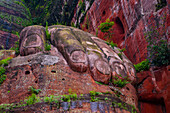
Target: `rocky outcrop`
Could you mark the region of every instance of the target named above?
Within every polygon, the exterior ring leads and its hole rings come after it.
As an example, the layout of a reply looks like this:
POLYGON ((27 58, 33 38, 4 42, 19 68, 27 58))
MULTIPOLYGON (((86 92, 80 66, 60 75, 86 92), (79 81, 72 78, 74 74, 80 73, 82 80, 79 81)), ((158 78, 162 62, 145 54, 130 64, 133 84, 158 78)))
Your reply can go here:
MULTIPOLYGON (((160 37, 162 37, 169 42, 169 25, 170 27, 169 7, 170 1, 162 0, 163 5, 157 0, 76 0, 49 0, 48 2, 42 1, 38 3, 35 11, 35 7, 30 7, 29 11, 26 7, 24 3, 19 0, 0 0, 0 49, 10 49, 18 39, 16 35, 24 27, 31 24, 40 24, 44 25, 47 20, 49 25, 57 23, 80 26, 85 31, 87 31, 93 34, 97 34, 101 39, 105 39, 106 33, 103 33, 99 30, 97 30, 100 23, 105 22, 108 18, 115 23, 110 32, 113 33, 112 38, 113 42, 118 44, 119 47, 126 48, 125 55, 123 54, 123 59, 120 58, 120 51, 116 47, 114 51, 117 57, 113 57, 112 51, 100 40, 90 34, 86 34, 87 38, 89 35, 92 39, 81 38, 81 35, 85 36, 85 34, 76 34, 81 30, 55 26, 50 27, 49 30, 52 34, 51 37, 51 41, 54 46, 50 52, 44 52, 45 38, 45 31, 43 27, 40 31, 43 35, 37 35, 36 30, 32 30, 33 34, 26 33, 23 31, 20 42, 20 50, 21 56, 14 58, 7 69, 7 79, 0 87, 0 103, 10 103, 19 101, 30 95, 29 86, 33 86, 43 90, 38 96, 44 97, 47 93, 50 95, 59 95, 68 94, 68 89, 71 88, 78 94, 87 94, 92 90, 102 92, 108 91, 119 96, 120 101, 114 101, 118 103, 128 103, 137 106, 137 99, 135 90, 132 84, 127 84, 124 88, 120 89, 112 84, 108 84, 110 78, 116 77, 123 79, 128 76, 133 85, 136 83, 132 64, 126 57, 126 56, 135 64, 147 58, 147 43, 144 34, 148 33, 154 29, 158 31, 160 37), (108 85, 99 85, 94 81, 102 82, 108 85), (68 40, 63 40, 63 35, 68 36, 68 40), (85 62, 81 62, 77 56, 79 56, 85 62), (119 74, 125 75, 127 76, 120 77, 119 74), (36 40, 30 40, 34 38, 36 36, 36 40), (102 61, 97 59, 102 57, 102 61), (100 47, 96 49, 96 45, 100 47)), ((150 71, 138 74, 137 86, 139 102, 139 107, 142 113, 153 112, 161 112, 159 113, 169 112, 169 97, 168 93, 169 89, 168 83, 169 67, 164 67, 154 71, 155 78, 150 71)), ((47 105, 47 103, 40 103, 35 105, 37 107, 15 109, 15 112, 20 112, 29 108, 28 113, 31 108, 34 110, 41 111, 41 108, 45 108, 50 111, 53 107, 47 105)), ((14 51, 8 51, 4 50, 0 52, 0 60, 9 56, 14 57, 14 51)), ((91 111, 90 106, 90 99, 86 99, 89 101, 84 103, 88 106, 86 111, 91 111)), ((120 113, 120 104, 118 105, 113 110, 117 109, 120 113)), ((122 112, 129 112, 131 108, 125 106, 129 109, 122 112)), ((30 0, 26 0, 27 3, 33 5, 30 0)), ((102 106, 98 102, 97 107, 102 106)), ((118 98, 112 97, 116 100, 118 98)), ((85 107, 81 109, 84 111, 85 107)), ((27 28, 25 31, 29 31, 27 28)))
POLYGON ((83 23, 80 23, 82 29, 89 32, 93 34, 97 34, 95 33, 98 32, 98 36, 103 39, 104 39, 105 34, 103 33, 99 30, 97 30, 100 23, 105 22, 107 18, 108 18, 115 23, 113 27, 114 31, 110 31, 113 33, 112 38, 113 42, 118 44, 120 48, 126 48, 126 52, 125 53, 132 62, 136 64, 147 58, 147 43, 144 37, 144 34, 150 31, 151 28, 156 28, 159 32, 163 32, 162 33, 159 37, 164 37, 168 40, 169 40, 169 36, 168 32, 169 28, 169 11, 168 7, 169 5, 168 1, 166 6, 156 11, 156 4, 158 4, 157 0, 149 0, 151 1, 145 0, 140 1, 136 0, 128 0, 130 1, 122 0, 121 1, 115 0, 96 0, 92 5, 88 12, 87 11, 86 17, 83 23), (164 28, 164 31, 160 31, 163 30, 164 28), (86 25, 86 27, 83 26, 86 25))
MULTIPOLYGON (((5 1, 7 0, 1 0, 0 3, 0 49, 8 49, 12 47, 18 39, 17 35, 16 37, 17 32, 19 33, 25 26, 29 25, 30 21, 28 17, 28 13, 24 7, 16 3, 16 0, 11 0, 5 1)), ((19 1, 21 0, 17 0, 19 1)))
MULTIPOLYGON (((85 94, 85 98, 83 95, 84 104, 88 105, 81 110, 93 111, 93 106, 91 102, 96 102, 95 106, 102 106, 103 104, 97 101, 100 100, 105 104, 108 109, 102 108, 105 112, 109 109, 114 112, 121 112, 126 113, 138 110, 137 108, 138 104, 137 98, 136 91, 133 85, 136 80, 136 74, 133 65, 124 54, 117 47, 113 48, 109 46, 102 40, 88 33, 76 28, 59 25, 49 26, 47 31, 51 33, 50 39, 53 45, 51 45, 51 51, 44 51, 43 47, 46 39, 45 28, 41 26, 35 25, 24 28, 21 32, 19 45, 20 49, 20 55, 15 58, 13 58, 6 69, 6 73, 7 77, 5 81, 0 85, 0 101, 1 105, 9 103, 13 108, 15 104, 20 106, 20 109, 9 110, 0 108, 1 110, 18 112, 23 110, 21 106, 26 105, 19 102, 22 101, 28 105, 28 100, 23 100, 27 97, 31 95, 30 87, 37 89, 41 89, 41 92, 37 93, 40 99, 44 98, 51 95, 60 97, 58 101, 61 105, 65 102, 69 103, 70 101, 66 101, 66 97, 61 102, 62 95, 66 95, 70 93, 70 89, 77 95, 85 94), (95 93, 88 94, 90 91, 96 92, 100 92, 99 98, 95 93), (40 48, 38 52, 35 48, 40 48), (108 105, 106 103, 109 98, 108 105), (106 92, 110 95, 105 95, 106 92)), ((46 103, 42 103, 39 101, 40 102, 37 108, 29 109, 27 110, 31 112, 30 110, 39 111, 41 104, 46 107, 46 103)), ((95 108, 95 112, 102 109, 95 108)), ((63 106, 60 110, 66 110, 63 106)), ((35 96, 31 102, 36 100, 35 96)), ((52 110, 51 108, 47 110, 52 110)), ((26 98, 28 99, 32 97, 26 98)))
POLYGON ((170 107, 170 103, 169 98, 170 100, 169 94, 170 96, 169 91, 170 87, 169 86, 170 81, 169 80, 170 70, 169 72, 170 67, 168 66, 166 67, 164 67, 154 70, 153 75, 154 73, 154 78, 151 71, 147 71, 141 72, 137 74, 138 79, 137 86, 137 90, 139 102, 139 108, 141 111, 141 113, 145 113, 150 112, 155 113, 153 112, 166 113, 170 112, 169 105, 170 107), (153 82, 156 81, 156 84, 153 82))
MULTIPOLYGON (((170 25, 169 6, 170 2, 166 0, 160 0, 163 1, 161 2, 167 4, 163 7, 158 9, 157 6, 160 5, 160 2, 156 0, 144 0, 140 1, 136 0, 119 0, 121 1, 115 0, 96 0, 92 5, 88 12, 87 11, 86 17, 83 23, 80 23, 81 29, 82 29, 91 33, 95 35, 96 34, 101 38, 107 40, 104 38, 107 34, 100 32, 102 31, 98 30, 98 26, 103 22, 105 22, 108 18, 115 23, 112 28, 111 33, 115 33, 112 36, 111 40, 115 43, 117 43, 119 47, 123 48, 127 48, 126 49, 125 53, 130 60, 135 64, 136 64, 142 61, 148 57, 147 54, 147 42, 145 38, 145 34, 149 34, 150 32, 154 33, 152 29, 154 29, 159 32, 159 37, 164 37, 165 40, 169 43, 170 38, 169 37, 169 23, 170 25)), ((156 112, 154 108, 161 113, 162 112, 168 112, 169 108, 164 106, 169 106, 168 102, 170 102, 166 99, 161 99, 163 98, 169 98, 167 93, 168 91, 169 90, 168 85, 164 85, 164 90, 166 93, 159 93, 155 95, 150 89, 150 93, 144 92, 139 93, 139 99, 140 95, 144 95, 141 97, 146 99, 140 99, 141 112, 143 113, 156 112), (153 102, 155 100, 158 102, 153 102), (167 96, 163 97, 163 95, 167 96), (149 109, 144 109, 147 108, 149 109), (164 110, 161 109, 163 108, 164 110)), ((141 79, 145 82, 141 90, 139 87, 138 91, 147 91, 148 87, 153 88, 153 84, 151 82, 152 80, 150 76, 146 79, 141 79)), ((168 78, 169 77, 161 77, 164 76, 168 76, 168 74, 163 76, 160 72, 155 75, 158 77, 165 78, 166 82, 168 78)), ((162 78, 162 80, 156 79, 156 82, 160 82, 157 84, 166 84, 162 78)), ((164 71, 164 69, 163 68, 158 71, 164 71)), ((145 77, 145 74, 141 74, 141 76, 145 77)), ((74 23, 74 18, 73 21, 74 23)))
MULTIPOLYGON (((98 108, 97 111, 101 110, 110 111, 117 111, 118 113, 121 111, 124 113, 128 113, 133 109, 129 106, 128 110, 120 109, 120 106, 110 107, 108 106, 112 105, 112 102, 121 103, 123 104, 125 102, 131 104, 136 105, 137 99, 136 95, 135 90, 131 84, 129 84, 125 87, 121 89, 121 93, 119 98, 113 95, 115 94, 109 87, 109 86, 97 84, 92 78, 89 70, 84 73, 80 73, 72 71, 67 64, 62 56, 56 53, 54 57, 50 54, 37 54, 31 55, 24 57, 17 57, 12 60, 11 67, 7 69, 7 78, 5 82, 0 86, 0 104, 11 103, 15 103, 23 100, 27 97, 31 95, 29 90, 30 86, 31 86, 37 89, 41 89, 41 92, 37 95, 41 97, 46 97, 52 95, 57 96, 70 94, 69 89, 71 89, 73 93, 75 93, 78 95, 83 94, 86 98, 83 102, 79 100, 76 100, 76 108, 72 108, 71 111, 86 111, 90 112, 92 111, 96 111, 96 109, 90 106, 90 102, 91 98, 88 95, 90 91, 94 91, 106 93, 110 93, 108 95, 102 96, 103 100, 99 104, 98 102, 94 103, 96 106, 100 106, 104 105, 106 108, 98 108), (112 101, 107 101, 110 103, 106 103, 105 98, 110 99, 110 94, 114 97, 111 97, 112 101)), ((64 105, 61 105, 60 109, 56 109, 55 105, 50 105, 46 103, 37 103, 30 108, 29 106, 21 108, 14 109, 10 111, 21 112, 26 109, 25 113, 26 112, 39 111, 45 112, 46 110, 51 111, 64 111, 68 109, 67 107, 63 109, 64 105), (51 110, 50 106, 53 108, 51 110), (45 108, 46 109, 42 109, 42 107, 45 108)), ((54 51, 53 54, 54 56, 54 51)))

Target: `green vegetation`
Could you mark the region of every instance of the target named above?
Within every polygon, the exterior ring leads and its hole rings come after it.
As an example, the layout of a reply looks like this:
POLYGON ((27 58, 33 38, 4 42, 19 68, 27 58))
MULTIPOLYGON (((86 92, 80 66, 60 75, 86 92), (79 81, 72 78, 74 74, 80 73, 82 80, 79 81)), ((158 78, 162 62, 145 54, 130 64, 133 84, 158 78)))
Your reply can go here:
POLYGON ((101 82, 95 81, 95 83, 102 85, 107 85, 101 82))
POLYGON ((70 99, 70 95, 62 95, 61 97, 61 101, 66 102, 70 102, 71 100, 70 99))
POLYGON ((46 97, 44 98, 44 102, 46 102, 51 103, 55 101, 56 102, 54 99, 54 95, 49 96, 51 97, 46 97))
MULTIPOLYGON (((61 95, 57 96, 51 95, 49 97, 45 97, 41 98, 37 96, 33 93, 32 95, 27 98, 23 101, 18 102, 20 103, 5 104, 1 104, 0 107, 0 111, 9 110, 9 111, 13 109, 14 108, 24 107, 23 110, 24 108, 25 110, 25 106, 29 106, 37 103, 44 102, 45 102, 53 106, 53 107, 57 107, 57 109, 59 109, 62 102, 69 102, 69 105, 71 101, 74 101, 78 99, 85 100, 83 99, 88 99, 88 94, 86 95, 81 94, 78 98, 77 94, 65 95, 61 95)), ((135 112, 136 111, 135 107, 126 103, 125 103, 118 99, 114 99, 115 97, 111 96, 113 95, 107 92, 103 93, 102 93, 94 91, 90 91, 91 102, 102 101, 104 101, 108 103, 109 104, 113 105, 113 107, 118 107, 122 109, 125 109, 126 110, 135 112), (105 98, 104 99, 102 95, 104 95, 106 94, 105 98), (129 108, 131 109, 126 109, 129 108)))
MULTIPOLYGON (((11 110, 13 108, 14 104, 2 104, 0 105, 0 111, 2 110, 8 109, 11 110)), ((0 112, 0 113, 2 113, 0 112)), ((4 112, 3 113, 4 113, 4 112)))
POLYGON ((118 55, 122 60, 123 57, 122 56, 124 51, 126 51, 126 49, 124 48, 122 49, 118 49, 120 53, 118 53, 118 55))
POLYGON ((23 0, 21 1, 23 2, 15 1, 16 4, 20 5, 26 9, 27 13, 28 14, 24 16, 28 17, 26 18, 29 19, 29 23, 26 25, 26 23, 24 23, 25 25, 24 26, 27 26, 32 25, 32 18, 31 13, 28 7, 23 3, 25 1, 23 0))
POLYGON ((102 94, 102 93, 94 91, 90 91, 91 100, 89 101, 94 102, 95 102, 99 100, 98 96, 96 99, 96 97, 97 95, 102 94))
POLYGON ((19 42, 20 36, 18 32, 14 32, 16 33, 14 34, 18 36, 18 41, 15 41, 15 42, 14 46, 9 49, 11 50, 15 50, 15 54, 18 55, 19 55, 20 51, 19 50, 19 42))
POLYGON ((76 24, 75 26, 74 22, 71 22, 71 26, 76 28, 76 24))
POLYGON ((5 74, 6 68, 5 70, 4 66, 8 66, 9 61, 13 58, 9 57, 8 58, 1 60, 0 61, 0 86, 2 84, 7 77, 5 74))
POLYGON ((6 77, 5 72, 6 70, 2 67, 0 67, 0 86, 6 78, 7 76, 6 77))
POLYGON ((105 41, 106 44, 109 45, 114 49, 114 47, 118 47, 119 46, 115 43, 112 42, 114 41, 105 41))
POLYGON ((86 15, 86 18, 84 24, 82 25, 82 29, 86 28, 88 30, 90 26, 90 23, 88 15, 86 15))
POLYGON ((127 50, 124 48, 123 49, 119 49, 119 50, 121 53, 127 50))
POLYGON ((136 72, 146 71, 149 70, 150 66, 149 60, 147 59, 145 59, 145 60, 135 65, 134 65, 136 72))
POLYGON ((45 51, 50 51, 51 49, 51 44, 45 43, 45 51))
POLYGON ((78 4, 79 7, 81 7, 83 3, 83 2, 84 1, 80 0, 78 4))
MULTIPOLYGON (((158 66, 165 66, 170 64, 170 59, 169 61, 170 55, 170 50, 167 39, 166 34, 165 25, 163 24, 161 24, 157 26, 160 26, 160 28, 158 27, 151 27, 148 32, 146 32, 145 36, 146 40, 148 43, 147 49, 148 51, 148 58, 151 64, 151 65, 158 66)), ((166 13, 163 18, 160 19, 164 22, 161 23, 166 23, 166 13)))
POLYGON ((74 101, 78 99, 77 95, 78 94, 74 93, 70 95, 70 99, 72 99, 74 101))
POLYGON ((48 28, 48 22, 46 22, 46 40, 47 42, 45 44, 45 51, 50 51, 51 49, 51 44, 47 44, 51 42, 49 42, 50 40, 51 34, 49 33, 48 28))
POLYGON ((0 66, 8 66, 9 61, 13 58, 9 57, 8 58, 0 60, 0 66))
POLYGON ((44 23, 50 15, 50 14, 49 10, 52 3, 52 0, 45 1, 41 1, 41 2, 38 0, 30 0, 32 1, 28 0, 20 0, 23 2, 20 2, 16 1, 16 3, 24 7, 26 10, 28 14, 28 17, 26 18, 29 18, 31 26, 32 25, 37 25, 41 23, 44 23))
POLYGON ((46 22, 46 39, 49 40, 50 40, 51 35, 48 30, 48 22, 46 22))
POLYGON ((114 24, 114 22, 112 20, 111 22, 109 18, 106 20, 107 21, 102 23, 98 26, 99 30, 102 30, 100 31, 106 33, 107 32, 111 29, 114 24))
POLYGON ((11 15, 1 12, 0 17, 0 18, 8 20, 10 22, 17 23, 15 24, 22 25, 24 27, 31 25, 32 25, 28 19, 24 19, 20 17, 12 15, 11 15))
POLYGON ((109 40, 113 37, 111 36, 115 33, 112 33, 113 30, 112 27, 114 24, 114 23, 112 20, 111 22, 109 18, 107 19, 106 20, 106 21, 102 23, 98 26, 99 30, 101 30, 101 32, 106 33, 105 38, 108 38, 109 40))
POLYGON ((15 54, 18 55, 19 55, 20 51, 19 50, 19 41, 20 40, 16 41, 14 46, 9 49, 11 50, 15 50, 15 54))
POLYGON ((41 89, 35 89, 35 88, 31 86, 30 85, 29 90, 31 93, 32 94, 39 94, 40 91, 41 93, 41 89))
POLYGON ((38 102, 40 102, 39 96, 38 98, 36 95, 37 94, 33 94, 30 96, 25 100, 26 104, 26 105, 30 105, 34 104, 38 102))
POLYGON ((126 84, 130 83, 127 78, 127 77, 123 79, 119 79, 118 77, 114 77, 112 80, 112 83, 117 87, 123 88, 126 84))

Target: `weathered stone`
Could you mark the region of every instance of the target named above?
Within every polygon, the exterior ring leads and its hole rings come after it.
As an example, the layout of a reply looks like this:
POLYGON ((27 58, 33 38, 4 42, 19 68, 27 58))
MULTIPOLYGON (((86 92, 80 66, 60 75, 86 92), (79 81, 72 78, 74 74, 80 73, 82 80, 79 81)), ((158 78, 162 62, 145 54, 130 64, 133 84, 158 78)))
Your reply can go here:
POLYGON ((0 50, 0 60, 5 59, 9 57, 14 58, 15 56, 15 51, 13 50, 0 50))
POLYGON ((149 29, 157 27, 156 29, 165 36, 168 42, 169 38, 169 35, 167 35, 169 22, 169 17, 168 2, 166 7, 162 8, 156 12, 156 9, 155 4, 157 4, 157 0, 151 1, 146 0, 138 1, 139 0, 120 1, 114 0, 116 1, 104 0, 99 0, 94 2, 89 10, 86 15, 88 18, 88 22, 86 18, 85 19, 83 23, 80 23, 83 30, 95 34, 98 32, 98 37, 106 40, 105 35, 106 37, 106 33, 103 33, 99 30, 97 30, 99 25, 103 22, 105 22, 107 18, 108 18, 115 23, 112 28, 114 30, 110 30, 111 33, 114 33, 111 38, 108 39, 111 40, 115 43, 117 43, 120 48, 126 48, 126 49, 125 53, 130 60, 134 63, 138 63, 147 58, 147 43, 145 39, 144 34, 149 31, 149 29), (84 27, 84 25, 87 26, 88 24, 88 27, 84 27))
POLYGON ((18 41, 19 40, 17 36, 8 32, 2 31, 0 29, 0 49, 8 49, 14 46, 16 41, 18 41))
MULTIPOLYGON (((17 5, 16 0, 2 0, 0 2, 0 46, 3 46, 4 46, 5 49, 9 49, 9 48, 13 47, 13 46, 18 39, 19 38, 15 35, 18 31, 18 34, 23 28, 23 27, 27 26, 30 22, 29 18, 28 13, 25 8, 21 5, 17 5)), ((19 2, 21 2, 21 0, 17 0, 19 2)), ((1 50, 2 48, 0 47, 0 48, 1 50)))
MULTIPOLYGON (((134 83, 136 79, 135 70, 133 66, 132 62, 129 61, 126 56, 122 53, 120 53, 120 49, 115 47, 115 49, 113 49, 107 45, 104 41, 99 39, 100 38, 95 37, 90 34, 72 27, 68 27, 60 25, 49 26, 49 31, 51 34, 51 40, 52 44, 60 51, 69 65, 74 71, 83 72, 87 70, 89 64, 89 66, 90 70, 95 81, 101 82, 107 84, 108 84, 111 78, 111 72, 113 76, 113 77, 119 75, 125 77, 123 78, 128 77, 130 81, 134 83), (117 55, 121 54, 121 56, 117 55)), ((21 56, 25 56, 30 54, 34 54, 38 52, 42 49, 43 51, 46 35, 45 37, 45 32, 43 27, 41 26, 30 26, 25 28, 24 28, 21 33, 20 44, 20 54, 21 56), (41 49, 36 49, 36 48, 40 48, 41 49)), ((21 64, 23 63, 18 63, 21 64)))
MULTIPOLYGON (((115 93, 118 97, 112 97, 112 101, 117 102, 114 99, 118 100, 123 103, 133 105, 136 109, 138 105, 136 93, 134 87, 129 83, 123 89, 116 88, 110 83, 111 77, 111 70, 114 68, 110 68, 111 61, 108 61, 109 57, 118 57, 120 62, 124 65, 124 69, 128 70, 127 72, 121 73, 122 67, 121 65, 115 65, 111 67, 120 67, 119 71, 114 71, 118 74, 127 74, 122 77, 126 76, 129 78, 135 76, 135 73, 130 73, 129 67, 131 63, 122 52, 122 59, 117 55, 119 51, 118 47, 112 50, 104 41, 85 32, 75 28, 63 26, 50 26, 49 31, 51 34, 51 40, 54 46, 52 46, 50 51, 43 51, 41 52, 35 51, 35 54, 27 52, 29 54, 25 54, 27 50, 24 50, 25 42, 26 41, 35 43, 27 43, 32 44, 31 47, 36 46, 38 42, 34 41, 37 37, 33 37, 29 38, 30 34, 31 35, 43 36, 42 43, 45 38, 44 33, 44 28, 40 26, 31 26, 26 28, 21 32, 20 45, 20 52, 21 56, 12 59, 10 63, 7 68, 6 74, 7 78, 0 87, 0 103, 13 103, 18 102, 25 99, 30 93, 29 88, 31 86, 37 89, 42 89, 38 96, 43 97, 53 95, 57 96, 60 95, 69 94, 69 89, 73 89, 71 91, 79 95, 82 94, 89 94, 90 91, 103 92, 110 92, 113 96, 115 93), (84 59, 84 57, 79 56, 80 52, 80 49, 88 60, 84 62, 88 66, 85 71, 75 70, 74 71, 70 64, 70 60, 74 63, 81 63, 81 59, 84 59), (108 48, 108 54, 106 52, 103 52, 104 48, 108 48), (96 82, 96 81, 104 83, 103 85, 96 82), (69 56, 73 59, 68 60, 69 56), (71 55, 75 52, 74 56, 71 55), (21 54, 26 55, 25 57, 21 54), (107 54, 106 56, 103 55, 107 54)), ((120 112, 121 105, 117 106, 115 110, 116 112, 120 112)), ((92 111, 89 102, 88 104, 87 111, 92 111)), ((122 112, 126 113, 130 111, 124 110, 122 112)), ((81 69, 81 65, 75 65, 79 66, 78 69, 81 69)), ((38 111, 38 107, 34 109, 38 111)), ((131 82, 135 79, 130 79, 131 82)), ((115 111, 113 110, 110 108, 111 111, 115 111)), ((94 111, 99 111, 98 109, 94 111)), ((83 108, 83 110, 87 108, 83 108)), ((63 108, 61 109, 67 109, 63 108)))
POLYGON ((170 83, 169 78, 170 73, 169 70, 169 66, 165 67, 163 67, 159 69, 154 71, 154 77, 150 71, 146 71, 138 73, 137 72, 138 82, 137 89, 139 101, 142 101, 140 102, 141 112, 144 113, 147 111, 144 109, 148 108, 150 112, 154 112, 156 110, 161 113, 166 112, 164 111, 169 112, 169 110, 170 110, 168 106, 170 105, 169 100, 170 99, 169 95, 168 91, 169 93, 170 88, 168 84, 170 83), (157 88, 161 89, 158 92, 157 88), (156 86, 155 84, 156 81, 156 86))
POLYGON ((41 26, 35 25, 34 26, 30 26, 25 28, 21 31, 20 38, 19 46, 20 48, 20 55, 22 56, 26 56, 32 54, 34 54, 41 51, 44 51, 46 37, 45 28, 41 26))

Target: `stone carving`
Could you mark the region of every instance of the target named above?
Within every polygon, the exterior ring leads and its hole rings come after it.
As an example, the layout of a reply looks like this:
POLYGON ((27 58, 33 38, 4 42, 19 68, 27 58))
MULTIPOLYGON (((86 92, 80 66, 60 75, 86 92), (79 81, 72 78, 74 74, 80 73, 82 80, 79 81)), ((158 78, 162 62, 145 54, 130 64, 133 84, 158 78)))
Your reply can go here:
MULTIPOLYGON (((126 57, 124 53, 121 53, 117 47, 112 48, 107 45, 104 41, 88 33, 83 31, 76 28, 59 25, 52 25, 54 26, 49 26, 48 30, 51 35, 51 39, 50 40, 53 46, 57 48, 58 50, 63 56, 72 70, 79 72, 84 72, 89 68, 92 74, 93 80, 107 84, 108 84, 110 79, 115 76, 120 77, 121 74, 122 78, 123 78, 127 77, 131 83, 134 83, 136 79, 135 70, 131 61, 126 57), (120 55, 117 54, 122 54, 120 55)), ((34 54, 41 51, 44 51, 44 47, 46 39, 46 32, 44 27, 36 25, 32 26, 30 26, 25 28, 21 31, 20 38, 20 44, 19 42, 20 50, 20 55, 22 56, 26 56, 32 54, 34 54)))

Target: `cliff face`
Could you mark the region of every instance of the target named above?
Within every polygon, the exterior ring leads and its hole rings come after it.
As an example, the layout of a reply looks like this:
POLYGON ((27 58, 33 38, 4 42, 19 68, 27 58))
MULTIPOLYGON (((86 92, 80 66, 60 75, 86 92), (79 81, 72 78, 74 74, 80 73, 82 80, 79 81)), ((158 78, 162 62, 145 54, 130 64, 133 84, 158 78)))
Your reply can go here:
MULTIPOLYGON (((169 2, 167 2, 168 5, 156 11, 156 4, 158 4, 157 0, 127 0, 96 0, 91 7, 86 16, 87 17, 88 17, 88 21, 89 27, 85 27, 82 25, 87 23, 87 19, 86 17, 84 21, 81 25, 81 28, 95 35, 100 24, 100 23, 105 22, 107 18, 110 18, 110 20, 115 22, 114 26, 113 27, 114 31, 110 31, 114 33, 112 36, 111 40, 116 43, 121 47, 126 49, 126 54, 131 61, 136 64, 147 58, 147 43, 144 37, 144 34, 148 32, 152 28, 156 28, 159 32, 163 32, 161 36, 166 37, 167 40, 169 40, 169 36, 168 32, 169 28, 169 11, 168 6, 169 8, 169 2), (160 31, 160 29, 164 29, 164 31, 160 31)), ((105 34, 103 33, 99 30, 98 32, 98 36, 103 39, 105 34)))
MULTIPOLYGON (((160 1, 154 0, 95 0, 95 1, 87 13, 86 17, 83 23, 81 23, 81 29, 89 32, 95 35, 98 31, 98 36, 103 39, 108 40, 104 38, 107 35, 98 30, 98 26, 103 22, 105 22, 108 18, 115 23, 112 28, 114 29, 110 32, 113 33, 111 40, 115 43, 117 43, 120 48, 126 48, 125 53, 130 60, 135 64, 136 64, 147 58, 147 43, 145 37, 147 35, 151 32, 151 35, 158 31, 160 37, 164 37, 169 44, 170 38, 169 39, 170 24, 170 20, 169 11, 170 1, 161 0, 163 3, 168 4, 164 7, 159 9, 157 7, 160 1), (153 33, 152 29, 156 29, 153 33)), ((155 77, 153 77, 150 71, 137 74, 137 77, 139 77, 139 81, 137 88, 139 100, 139 108, 141 113, 158 112, 162 113, 169 112, 169 108, 166 106, 170 106, 168 93, 169 89, 168 83, 169 84, 168 78, 169 72, 168 67, 165 68, 157 69, 154 72, 155 77), (156 86, 160 88, 160 91, 155 91, 156 86), (152 82, 156 80, 156 83, 152 82)))
POLYGON ((74 15, 76 16, 77 23, 77 27, 79 26, 78 24, 84 20, 84 16, 91 6, 93 4, 94 0, 89 0, 82 2, 77 1, 79 0, 66 0, 68 1, 62 0, 56 0, 42 1, 34 0, 36 1, 29 0, 25 0, 24 2, 20 0, 11 0, 5 1, 7 0, 1 0, 0 3, 0 41, 1 39, 0 45, 1 43, 0 49, 4 48, 8 49, 13 46, 18 39, 17 38, 16 34, 20 32, 24 27, 35 24, 42 25, 46 26, 46 22, 48 22, 48 25, 60 24, 65 25, 70 25, 74 15))
MULTIPOLYGON (((49 26, 48 30, 51 34, 50 38, 52 43, 50 51, 45 51, 46 46, 43 44, 48 43, 45 28, 42 26, 35 25, 24 28, 21 32, 20 37, 20 55, 12 59, 8 66, 3 59, 0 62, 0 81, 0 110, 6 112, 30 112, 37 111, 45 112, 47 111, 56 112, 69 110, 71 112, 111 112, 121 113, 138 112, 138 104, 136 91, 133 85, 136 81, 136 73, 132 63, 128 59, 122 52, 120 54, 120 49, 116 47, 112 48, 109 46, 102 40, 88 33, 76 28, 60 25, 49 26), (36 107, 28 106, 36 103, 36 107), (6 72, 2 71, 5 67, 6 72), (46 108, 42 110, 42 106, 46 108), (6 76, 6 79, 2 78, 6 76), (50 103, 50 105, 46 104, 50 103)), ((10 56, 13 57, 13 51, 3 50, 0 55, 6 57, 10 56)))
MULTIPOLYGON (((108 18, 112 21, 114 21, 113 30, 111 30, 112 36, 111 40, 115 43, 117 43, 120 48, 126 48, 125 54, 134 64, 138 63, 147 58, 147 43, 144 35, 147 34, 153 29, 159 32, 160 37, 164 37, 169 43, 170 21, 169 11, 170 7, 170 0, 66 0, 49 0, 48 2, 42 1, 36 4, 37 8, 34 12, 35 6, 29 9, 25 8, 26 4, 20 4, 21 0, 0 0, 0 49, 4 48, 8 49, 13 46, 18 39, 16 34, 21 31, 25 27, 34 24, 40 24, 45 25, 46 21, 51 25, 57 23, 71 25, 71 24, 81 28, 83 30, 97 36, 102 39, 105 39, 106 33, 102 33, 97 27, 108 18), (161 6, 161 2, 163 4, 164 7, 161 6)), ((62 60, 57 62, 55 65, 49 66, 40 65, 40 62, 35 64, 29 64, 30 59, 26 57, 22 58, 28 61, 26 65, 22 66, 17 65, 16 67, 10 68, 6 71, 7 79, 1 86, 1 91, 0 103, 7 102, 5 103, 17 102, 23 99, 30 94, 27 87, 32 86, 43 89, 43 93, 39 96, 44 96, 48 93, 52 95, 56 93, 60 95, 68 93, 69 88, 71 88, 79 94, 83 93, 87 93, 91 90, 102 92, 111 91, 110 87, 96 84, 94 80, 90 76, 90 71, 88 70, 85 74, 73 72, 65 62, 64 58, 60 56, 56 56, 62 60), (62 90, 59 94, 57 89, 62 90), (77 80, 75 85, 75 80, 77 80)), ((154 69, 154 78, 151 71, 142 72, 137 74, 138 79, 136 83, 136 87, 139 101, 139 110, 143 113, 152 113, 157 112, 161 113, 170 112, 169 105, 170 107, 169 96, 169 66, 158 69, 154 69), (156 90, 158 86, 159 90, 156 90)), ((129 85, 121 90, 126 96, 130 95, 130 99, 126 98, 125 100, 131 102, 137 102, 136 91, 132 85, 129 85)), ((14 57, 14 51, 0 51, 0 59, 10 56, 14 57)), ((55 51, 53 55, 51 53, 40 55, 43 59, 56 55, 55 51)), ((34 110, 41 111, 40 103, 34 110)), ((116 105, 115 109, 119 112, 121 111, 120 106, 116 105)), ((87 109, 90 111, 89 99, 87 99, 87 109)), ((44 105, 47 110, 51 110, 51 107, 44 105)), ((25 0, 28 6, 31 0, 25 0)), ((129 111, 124 110, 125 113, 131 111, 131 107, 129 107, 129 111)), ((16 113, 22 111, 20 108, 16 113)), ((33 55, 30 58, 38 57, 33 55)), ((121 94, 121 99, 125 98, 121 94)), ((101 106, 101 104, 97 104, 97 106, 101 106)), ((154 35, 154 32, 150 33, 154 35)), ((55 49, 51 51, 57 50, 55 49)), ((17 58, 13 60, 17 60, 17 58)), ((137 108, 137 104, 135 104, 137 108)), ((112 108, 108 108, 107 110, 112 108)))
POLYGON ((14 0, 10 0, 6 1, 7 0, 1 0, 0 3, 0 48, 1 50, 4 46, 5 49, 8 49, 13 46, 18 39, 16 35, 15 36, 16 32, 17 32, 21 31, 25 25, 26 25, 30 22, 28 17, 28 13, 24 8, 23 6, 17 4, 14 0))

